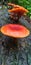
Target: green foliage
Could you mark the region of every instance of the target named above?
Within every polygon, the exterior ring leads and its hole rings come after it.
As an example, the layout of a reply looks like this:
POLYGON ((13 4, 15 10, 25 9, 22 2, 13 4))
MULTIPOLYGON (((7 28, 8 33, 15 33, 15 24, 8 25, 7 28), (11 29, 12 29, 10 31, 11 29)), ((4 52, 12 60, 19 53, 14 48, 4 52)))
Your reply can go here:
POLYGON ((31 0, 18 0, 19 5, 20 5, 24 7, 29 11, 28 15, 31 19, 31 0))

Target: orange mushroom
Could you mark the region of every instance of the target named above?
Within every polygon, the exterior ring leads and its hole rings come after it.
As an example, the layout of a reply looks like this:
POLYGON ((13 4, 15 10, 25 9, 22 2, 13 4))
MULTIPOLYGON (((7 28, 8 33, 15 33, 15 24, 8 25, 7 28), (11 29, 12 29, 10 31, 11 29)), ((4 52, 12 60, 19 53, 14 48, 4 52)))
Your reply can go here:
POLYGON ((9 12, 13 12, 17 13, 18 12, 23 13, 21 12, 26 13, 28 12, 28 10, 21 6, 18 8, 14 8, 10 10, 7 11, 9 12))
POLYGON ((13 24, 6 24, 8 25, 4 25, 1 29, 1 32, 5 35, 10 36, 16 38, 22 38, 27 37, 30 33, 28 29, 21 25, 13 24))
MULTIPOLYGON (((8 4, 9 6, 13 6, 13 9, 10 10, 9 8, 8 12, 12 12, 18 15, 18 19, 21 15, 27 15, 25 14, 29 12, 29 11, 23 7, 15 4, 9 3, 8 4)), ((15 18, 13 16, 15 15, 12 16, 11 14, 10 17, 13 17, 13 20, 15 18)))
MULTIPOLYGON (((28 10, 21 6, 10 3, 8 3, 9 6, 13 6, 13 8, 8 10, 8 12, 10 12, 18 15, 18 17, 17 15, 18 19, 23 15, 29 12, 28 11, 28 10)), ((13 19, 15 18, 13 14, 13 16, 11 15, 9 16, 14 18, 13 19)))
POLYGON ((18 12, 17 10, 18 8, 21 13, 21 10, 25 12, 25 13, 29 11, 28 10, 21 6, 10 3, 8 3, 9 6, 13 6, 13 9, 9 10, 9 12, 11 12, 15 11, 16 12, 17 11, 18 12), (16 10, 16 8, 17 8, 17 9, 16 10))
POLYGON ((18 16, 25 15, 23 14, 28 12, 25 8, 21 7, 22 8, 14 8, 10 10, 7 11, 13 13, 18 14, 18 16))

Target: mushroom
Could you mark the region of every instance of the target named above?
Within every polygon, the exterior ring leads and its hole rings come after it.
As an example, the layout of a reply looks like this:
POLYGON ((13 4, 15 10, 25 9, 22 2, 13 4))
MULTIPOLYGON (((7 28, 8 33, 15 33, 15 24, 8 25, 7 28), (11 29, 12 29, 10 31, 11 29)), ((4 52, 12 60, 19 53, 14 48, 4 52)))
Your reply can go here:
POLYGON ((14 13, 12 17, 12 13, 10 16, 11 17, 14 19, 15 18, 16 19, 14 16, 16 13, 18 18, 19 18, 23 15, 27 15, 25 14, 28 13, 28 10, 21 6, 10 3, 8 3, 9 6, 13 6, 13 8, 8 10, 8 12, 13 13, 14 13))
POLYGON ((18 8, 13 8, 10 10, 7 11, 11 12, 15 12, 15 13, 19 12, 23 13, 21 12, 26 13, 28 12, 28 10, 21 6, 18 8))
POLYGON ((9 6, 13 6, 14 7, 10 10, 7 11, 11 12, 15 11, 13 12, 19 12, 20 10, 20 12, 23 11, 26 13, 27 11, 28 13, 28 10, 21 6, 10 3, 8 3, 9 6), (19 11, 16 11, 18 10, 19 8, 19 11), (17 8, 18 9, 16 9, 16 8, 17 8))
POLYGON ((21 25, 17 24, 7 24, 1 27, 1 31, 4 35, 9 36, 14 38, 14 42, 16 45, 17 40, 16 42, 17 38, 22 38, 27 37, 30 33, 30 31, 25 27, 21 25))
POLYGON ((18 21, 20 17, 28 12, 25 8, 21 7, 17 8, 14 8, 10 10, 7 11, 12 13, 10 16, 12 19, 18 21))
POLYGON ((28 29, 21 25, 17 24, 8 24, 4 25, 1 29, 1 32, 5 35, 10 36, 16 38, 23 38, 28 36, 30 32, 29 31, 28 29))

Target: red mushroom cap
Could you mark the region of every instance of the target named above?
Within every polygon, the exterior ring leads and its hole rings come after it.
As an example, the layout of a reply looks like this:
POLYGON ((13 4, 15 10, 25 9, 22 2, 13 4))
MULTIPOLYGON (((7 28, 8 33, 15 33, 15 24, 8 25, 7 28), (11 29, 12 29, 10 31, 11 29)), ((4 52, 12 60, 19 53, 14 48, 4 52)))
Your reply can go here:
POLYGON ((1 29, 1 32, 5 35, 10 36, 16 38, 22 38, 27 37, 30 33, 28 29, 21 25, 13 24, 6 24, 8 25, 4 25, 1 29))

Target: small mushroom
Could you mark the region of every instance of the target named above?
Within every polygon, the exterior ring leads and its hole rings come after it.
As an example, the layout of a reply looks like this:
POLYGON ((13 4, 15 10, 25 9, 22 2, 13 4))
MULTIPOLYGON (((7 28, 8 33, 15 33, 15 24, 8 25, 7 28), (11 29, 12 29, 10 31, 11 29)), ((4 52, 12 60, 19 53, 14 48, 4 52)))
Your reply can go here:
POLYGON ((18 8, 13 8, 10 10, 7 11, 9 12, 18 13, 23 15, 23 14, 28 12, 28 10, 21 6, 18 8))
POLYGON ((7 11, 12 12, 16 12, 16 13, 20 11, 20 12, 24 12, 24 13, 28 12, 28 10, 21 6, 18 8, 13 8, 10 10, 7 11))
POLYGON ((12 12, 18 12, 21 11, 19 12, 24 11, 25 13, 28 12, 28 10, 21 6, 10 3, 8 3, 9 6, 13 6, 14 7, 10 10, 7 11, 12 12), (19 9, 19 10, 18 11, 18 9, 19 9))
POLYGON ((17 8, 14 8, 10 10, 7 11, 13 13, 13 15, 11 14, 10 16, 12 19, 19 20, 20 17, 28 12, 25 8, 21 7, 17 8), (16 17, 16 15, 17 15, 17 16, 16 17))
POLYGON ((15 14, 17 14, 18 19, 23 15, 27 15, 25 14, 29 12, 29 11, 23 7, 21 6, 10 3, 8 3, 9 6, 13 6, 13 8, 8 10, 8 12, 13 13, 14 13, 13 17, 11 14, 10 17, 12 17, 14 20, 14 18, 17 19, 15 17, 17 16, 14 17, 15 14))

